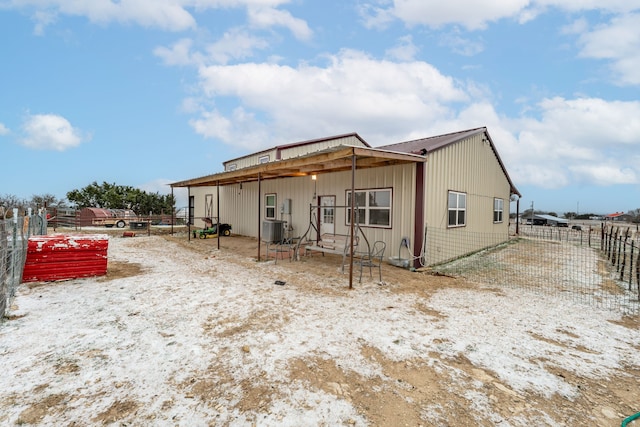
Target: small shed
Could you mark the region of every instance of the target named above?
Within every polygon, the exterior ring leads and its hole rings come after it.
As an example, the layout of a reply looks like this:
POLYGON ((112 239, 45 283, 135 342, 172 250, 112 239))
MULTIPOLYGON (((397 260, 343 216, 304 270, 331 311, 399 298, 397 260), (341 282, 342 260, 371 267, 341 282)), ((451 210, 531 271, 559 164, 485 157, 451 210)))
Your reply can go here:
POLYGON ((113 218, 113 212, 109 209, 88 207, 80 210, 79 217, 79 226, 91 226, 94 224, 94 220, 98 220, 102 219, 113 218))

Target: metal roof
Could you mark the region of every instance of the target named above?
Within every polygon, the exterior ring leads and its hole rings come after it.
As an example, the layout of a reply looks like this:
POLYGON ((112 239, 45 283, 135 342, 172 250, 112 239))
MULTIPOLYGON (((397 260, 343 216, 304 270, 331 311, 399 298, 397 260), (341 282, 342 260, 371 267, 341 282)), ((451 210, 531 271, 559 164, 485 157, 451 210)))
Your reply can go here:
POLYGON ((358 140, 366 147, 371 147, 361 136, 354 132, 355 133, 349 133, 303 141, 280 145, 277 145, 254 153, 223 161, 224 165, 235 162, 241 159, 251 156, 257 156, 264 153, 268 153, 272 151, 279 151, 291 148, 305 146, 327 141, 348 138, 354 138, 358 140))
POLYGON ((521 197, 520 193, 514 185, 498 153, 486 127, 481 127, 437 136, 419 139, 377 147, 381 149, 409 153, 425 155, 443 148, 447 146, 458 142, 480 133, 486 134, 485 135, 511 187, 511 194, 515 194, 521 197))
MULTIPOLYGON (((544 214, 535 214, 533 219, 544 219, 550 221, 560 222, 564 223, 568 223, 568 220, 564 218, 560 218, 555 216, 544 214)), ((526 216, 525 219, 527 218, 526 216)))
POLYGON ((356 169, 361 169, 386 166, 407 163, 415 163, 427 161, 424 156, 409 153, 397 152, 372 148, 345 146, 338 146, 307 155, 284 160, 280 160, 231 171, 227 171, 192 179, 171 183, 170 187, 191 187, 219 185, 223 186, 238 183, 286 177, 295 177, 351 170, 353 156, 356 160, 356 169))

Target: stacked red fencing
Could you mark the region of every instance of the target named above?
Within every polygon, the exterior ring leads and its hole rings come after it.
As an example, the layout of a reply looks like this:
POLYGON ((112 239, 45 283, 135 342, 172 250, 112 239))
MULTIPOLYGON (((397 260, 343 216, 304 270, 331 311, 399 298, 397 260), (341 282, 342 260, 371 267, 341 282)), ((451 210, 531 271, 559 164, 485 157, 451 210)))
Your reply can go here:
POLYGON ((58 234, 56 235, 35 236, 29 237, 26 260, 22 278, 22 282, 49 281, 106 275, 107 265, 108 235, 74 235, 58 234))

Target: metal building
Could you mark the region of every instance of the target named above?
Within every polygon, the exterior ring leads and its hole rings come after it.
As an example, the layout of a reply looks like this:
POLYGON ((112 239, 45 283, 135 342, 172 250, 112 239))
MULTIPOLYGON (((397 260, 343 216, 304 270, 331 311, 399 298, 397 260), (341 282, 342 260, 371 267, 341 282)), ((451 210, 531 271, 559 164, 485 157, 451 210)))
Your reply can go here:
POLYGON ((194 227, 203 226, 202 218, 217 217, 222 222, 233 223, 233 233, 260 238, 262 224, 266 220, 282 221, 289 237, 302 236, 312 221, 322 233, 349 233, 352 201, 361 228, 370 242, 381 240, 386 243, 391 255, 402 242, 407 242, 413 267, 434 264, 508 239, 510 200, 521 196, 512 182, 485 127, 373 148, 355 133, 285 145, 224 162, 224 172, 172 183, 171 187, 187 187, 189 192, 189 216, 194 227), (492 236, 488 245, 486 239, 468 238, 473 233, 492 236), (441 238, 430 239, 430 230, 441 232, 441 238))

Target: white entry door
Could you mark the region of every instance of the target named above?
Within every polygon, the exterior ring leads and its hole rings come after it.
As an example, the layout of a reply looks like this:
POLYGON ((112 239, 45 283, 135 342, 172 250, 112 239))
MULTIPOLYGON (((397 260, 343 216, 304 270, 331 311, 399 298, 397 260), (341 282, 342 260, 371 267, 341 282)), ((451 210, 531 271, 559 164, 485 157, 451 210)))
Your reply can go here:
POLYGON ((319 196, 320 214, 320 234, 335 234, 335 196, 319 196))

